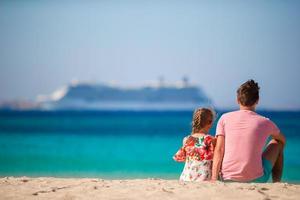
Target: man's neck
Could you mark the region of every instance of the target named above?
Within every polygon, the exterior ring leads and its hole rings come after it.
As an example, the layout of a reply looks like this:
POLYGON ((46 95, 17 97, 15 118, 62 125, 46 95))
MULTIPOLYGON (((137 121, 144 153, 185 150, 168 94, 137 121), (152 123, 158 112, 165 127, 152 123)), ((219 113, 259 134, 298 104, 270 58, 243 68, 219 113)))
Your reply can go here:
POLYGON ((255 106, 253 106, 249 107, 240 105, 240 110, 247 110, 255 112, 255 106))

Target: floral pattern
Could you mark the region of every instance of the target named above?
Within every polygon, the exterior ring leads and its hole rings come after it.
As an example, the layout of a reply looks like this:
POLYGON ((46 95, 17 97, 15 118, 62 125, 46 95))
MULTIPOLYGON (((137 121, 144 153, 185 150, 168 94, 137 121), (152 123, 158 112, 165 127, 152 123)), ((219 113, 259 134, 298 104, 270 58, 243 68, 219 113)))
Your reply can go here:
POLYGON ((209 135, 199 137, 195 137, 190 135, 191 136, 186 137, 184 144, 178 151, 174 156, 173 159, 178 162, 186 162, 182 173, 179 180, 186 181, 201 181, 210 180, 214 147, 213 142, 213 137, 209 135))

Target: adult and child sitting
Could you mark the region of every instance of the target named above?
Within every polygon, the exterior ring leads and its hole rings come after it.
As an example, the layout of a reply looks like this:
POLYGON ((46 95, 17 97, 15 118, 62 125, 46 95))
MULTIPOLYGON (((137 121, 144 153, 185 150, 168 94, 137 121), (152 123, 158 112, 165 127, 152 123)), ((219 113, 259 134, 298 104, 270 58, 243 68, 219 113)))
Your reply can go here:
POLYGON ((281 182, 283 167, 283 148, 285 144, 285 138, 276 125, 269 119, 260 115, 254 111, 259 101, 259 85, 253 80, 249 80, 241 85, 237 91, 237 99, 240 109, 236 111, 226 113, 221 116, 217 124, 215 137, 208 134, 215 118, 215 114, 213 110, 208 108, 199 108, 194 111, 192 123, 192 133, 183 139, 183 145, 173 157, 177 162, 186 162, 180 177, 181 181, 214 181, 219 180, 226 181, 249 182, 267 182, 272 174, 273 182, 281 182), (270 135, 272 138, 266 146, 266 144, 270 135))

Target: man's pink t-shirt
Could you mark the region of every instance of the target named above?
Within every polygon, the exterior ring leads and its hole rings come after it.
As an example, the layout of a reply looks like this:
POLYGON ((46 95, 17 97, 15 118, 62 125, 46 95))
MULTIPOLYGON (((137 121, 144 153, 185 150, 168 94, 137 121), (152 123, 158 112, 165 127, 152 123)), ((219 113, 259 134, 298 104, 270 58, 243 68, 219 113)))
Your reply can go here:
POLYGON ((246 110, 240 110, 238 111, 230 112, 222 115, 217 125, 216 136, 221 135, 225 137, 225 151, 221 169, 222 175, 224 180, 247 181, 253 180, 263 175, 262 157, 263 149, 270 134, 279 134, 280 131, 276 125, 270 120, 252 111, 246 110))

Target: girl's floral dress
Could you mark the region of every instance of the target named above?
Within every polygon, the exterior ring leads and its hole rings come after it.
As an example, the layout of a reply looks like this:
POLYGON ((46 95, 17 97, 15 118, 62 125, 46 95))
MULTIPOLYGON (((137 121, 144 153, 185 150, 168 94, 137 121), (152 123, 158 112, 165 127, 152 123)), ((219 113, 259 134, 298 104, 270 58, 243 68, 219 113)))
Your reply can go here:
POLYGON ((195 137, 191 135, 185 138, 183 145, 173 157, 174 160, 180 162, 186 162, 182 173, 179 180, 186 181, 203 181, 211 179, 212 163, 214 147, 213 144, 213 137, 209 135, 199 136, 201 137, 195 137))

